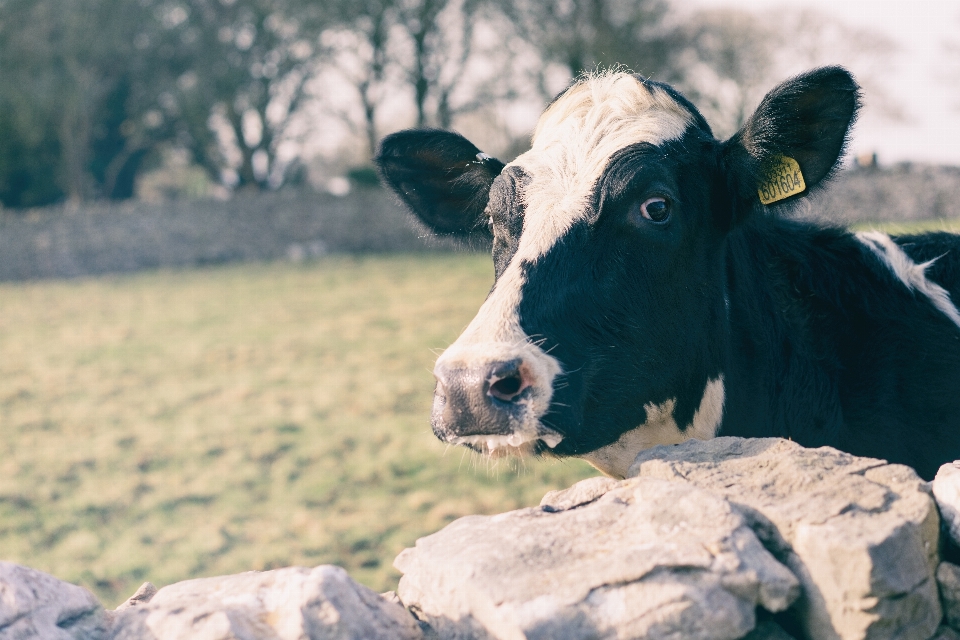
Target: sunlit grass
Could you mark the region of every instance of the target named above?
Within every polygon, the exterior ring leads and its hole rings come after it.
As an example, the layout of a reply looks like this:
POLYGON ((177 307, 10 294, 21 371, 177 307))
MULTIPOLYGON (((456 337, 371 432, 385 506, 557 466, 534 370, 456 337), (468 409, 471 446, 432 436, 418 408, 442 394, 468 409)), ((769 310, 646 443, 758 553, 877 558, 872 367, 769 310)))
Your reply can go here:
POLYGON ((92 588, 109 607, 119 603, 145 579, 161 585, 188 578, 292 565, 338 564, 375 590, 394 589, 397 577, 391 561, 401 549, 463 514, 498 512, 537 503, 543 493, 596 473, 581 461, 492 462, 438 442, 428 428, 434 351, 446 347, 474 315, 493 279, 489 257, 468 254, 407 257, 332 258, 301 265, 246 265, 198 271, 160 272, 113 278, 0 285, 0 558, 27 564, 92 588))
POLYGON ((960 233, 960 219, 935 219, 928 220, 905 222, 868 222, 855 224, 851 228, 857 231, 875 229, 891 235, 906 235, 938 231, 944 231, 954 233, 960 233))

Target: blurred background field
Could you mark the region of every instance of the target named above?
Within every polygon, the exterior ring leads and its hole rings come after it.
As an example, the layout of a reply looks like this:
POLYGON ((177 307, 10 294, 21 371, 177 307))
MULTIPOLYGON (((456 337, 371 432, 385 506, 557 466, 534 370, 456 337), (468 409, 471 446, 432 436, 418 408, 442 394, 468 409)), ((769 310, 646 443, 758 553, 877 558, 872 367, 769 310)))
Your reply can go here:
POLYGON ((433 436, 428 425, 434 351, 449 344, 473 315, 493 280, 489 258, 476 254, 327 258, 308 262, 232 266, 186 271, 164 271, 100 279, 0 285, 0 424, 0 557, 36 567, 93 589, 108 605, 116 605, 146 579, 159 585, 191 577, 293 565, 340 564, 360 581, 380 591, 396 587, 392 560, 402 548, 460 516, 536 505, 544 492, 597 473, 580 461, 531 460, 494 463, 459 448, 448 449, 433 436))

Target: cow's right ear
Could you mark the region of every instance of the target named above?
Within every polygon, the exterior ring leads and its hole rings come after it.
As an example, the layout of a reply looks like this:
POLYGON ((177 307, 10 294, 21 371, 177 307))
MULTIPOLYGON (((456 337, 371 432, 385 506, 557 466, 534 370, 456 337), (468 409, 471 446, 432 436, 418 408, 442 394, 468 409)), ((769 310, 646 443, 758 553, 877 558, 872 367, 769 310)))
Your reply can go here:
POLYGON ((851 74, 841 67, 824 67, 807 72, 784 82, 768 93, 755 112, 732 138, 723 144, 723 162, 733 184, 733 192, 741 199, 736 209, 741 215, 758 207, 795 200, 821 188, 836 170, 847 143, 850 129, 860 106, 860 89, 851 74))
POLYGON ((485 154, 461 135, 447 131, 419 129, 393 133, 382 140, 375 160, 384 182, 390 186, 421 221, 437 233, 465 237, 476 233, 489 234, 486 219, 483 215, 492 183, 506 165, 485 154))

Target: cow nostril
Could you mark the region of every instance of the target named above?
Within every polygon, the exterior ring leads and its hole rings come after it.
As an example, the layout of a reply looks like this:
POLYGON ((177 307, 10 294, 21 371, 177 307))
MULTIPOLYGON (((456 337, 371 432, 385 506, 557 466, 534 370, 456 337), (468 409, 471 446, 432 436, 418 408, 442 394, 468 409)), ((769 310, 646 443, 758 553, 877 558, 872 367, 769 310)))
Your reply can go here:
POLYGON ((506 402, 513 402, 523 389, 523 381, 519 371, 498 379, 490 384, 488 394, 497 399, 506 402))

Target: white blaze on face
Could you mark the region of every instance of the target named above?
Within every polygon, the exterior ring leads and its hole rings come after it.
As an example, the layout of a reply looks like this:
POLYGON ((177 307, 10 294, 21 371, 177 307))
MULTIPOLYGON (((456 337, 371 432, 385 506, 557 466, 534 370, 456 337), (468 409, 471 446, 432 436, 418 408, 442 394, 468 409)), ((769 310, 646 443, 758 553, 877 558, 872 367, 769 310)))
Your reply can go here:
POLYGON ((525 279, 521 264, 537 262, 576 222, 592 220, 597 213, 590 206, 594 189, 611 156, 628 145, 644 142, 656 145, 681 137, 693 121, 691 113, 660 88, 645 85, 627 73, 605 73, 585 78, 570 88, 543 113, 535 130, 531 149, 516 159, 510 166, 520 166, 529 178, 521 194, 525 208, 523 228, 517 251, 476 316, 460 337, 437 361, 448 367, 478 366, 486 362, 506 361, 521 357, 536 381, 522 403, 526 403, 525 420, 502 445, 506 447, 541 439, 553 446, 559 442, 557 434, 539 423, 551 404, 553 379, 561 372, 560 364, 535 343, 537 336, 528 336, 520 326, 518 311, 525 279))
POLYGON ((725 388, 722 374, 716 379, 708 380, 698 409, 694 414, 691 424, 681 432, 674 417, 675 399, 668 400, 659 405, 650 403, 644 406, 647 418, 643 424, 625 433, 615 442, 581 457, 607 475, 617 478, 628 477, 630 468, 639 452, 657 445, 678 444, 690 439, 706 440, 714 438, 722 420, 725 400, 725 388))

